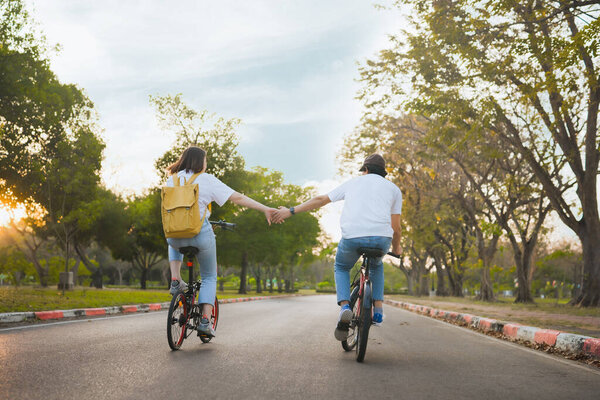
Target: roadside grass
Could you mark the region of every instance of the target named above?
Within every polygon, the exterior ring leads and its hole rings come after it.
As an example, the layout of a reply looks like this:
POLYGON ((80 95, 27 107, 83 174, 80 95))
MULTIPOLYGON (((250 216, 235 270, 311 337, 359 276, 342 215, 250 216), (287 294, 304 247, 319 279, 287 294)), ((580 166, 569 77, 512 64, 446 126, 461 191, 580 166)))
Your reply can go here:
POLYGON ((490 318, 548 329, 553 329, 587 335, 596 337, 600 337, 600 308, 581 308, 568 305, 569 299, 542 299, 536 298, 534 304, 521 304, 514 303, 514 298, 498 298, 497 301, 491 303, 475 300, 471 298, 443 297, 420 297, 404 295, 393 295, 388 297, 395 300, 428 306, 446 310, 472 314, 484 317, 490 318))
MULTIPOLYGON (((155 289, 142 290, 138 289, 121 289, 107 288, 103 289, 87 288, 78 288, 65 292, 64 297, 62 291, 55 288, 27 287, 15 287, 5 286, 0 288, 0 313, 10 312, 41 311, 104 307, 125 305, 167 302, 171 300, 171 296, 166 289, 159 290, 155 289)), ((236 290, 227 290, 223 292, 217 290, 217 296, 222 299, 229 298, 281 295, 277 292, 272 293, 266 292, 258 293, 251 291, 243 295, 238 294, 236 290)), ((299 290, 299 294, 315 294, 315 290, 299 290)))

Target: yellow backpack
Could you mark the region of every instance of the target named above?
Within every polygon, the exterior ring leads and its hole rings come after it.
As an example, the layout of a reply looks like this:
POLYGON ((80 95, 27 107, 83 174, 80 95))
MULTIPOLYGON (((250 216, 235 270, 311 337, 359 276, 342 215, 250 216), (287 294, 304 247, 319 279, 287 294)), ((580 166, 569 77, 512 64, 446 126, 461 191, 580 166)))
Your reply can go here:
POLYGON ((180 179, 175 173, 173 176, 174 187, 163 186, 161 190, 161 209, 163 229, 166 238, 190 238, 196 236, 201 230, 207 211, 211 205, 205 209, 204 214, 200 217, 200 210, 198 204, 198 184, 193 183, 197 177, 202 173, 200 172, 191 176, 184 185, 180 185, 180 179))

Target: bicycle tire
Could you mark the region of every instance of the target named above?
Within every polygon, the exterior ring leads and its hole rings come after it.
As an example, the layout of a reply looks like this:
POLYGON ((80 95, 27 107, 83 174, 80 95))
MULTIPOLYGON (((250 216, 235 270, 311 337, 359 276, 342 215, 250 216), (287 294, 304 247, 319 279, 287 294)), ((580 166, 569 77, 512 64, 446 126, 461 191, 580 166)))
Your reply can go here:
MULTIPOLYGON (((215 331, 217 327, 219 314, 219 308, 218 299, 216 296, 215 299, 211 316, 212 326, 215 331)), ((212 337, 202 336, 200 336, 200 338, 203 343, 207 343, 211 341, 212 337)))
POLYGON ((352 351, 356 345, 357 333, 357 319, 360 314, 358 309, 360 302, 357 301, 358 299, 359 286, 355 285, 350 297, 350 307, 353 311, 352 320, 350 324, 348 335, 346 339, 341 342, 342 346, 345 351, 352 351))
POLYGON ((187 303, 183 293, 177 293, 172 299, 169 308, 167 322, 167 337, 169 346, 173 350, 178 350, 186 337, 187 323, 189 316, 187 303))
POLYGON ((372 320, 372 295, 370 282, 365 283, 365 291, 361 305, 360 314, 358 324, 358 334, 356 350, 356 358, 357 362, 363 362, 366 352, 368 341, 368 336, 372 320))

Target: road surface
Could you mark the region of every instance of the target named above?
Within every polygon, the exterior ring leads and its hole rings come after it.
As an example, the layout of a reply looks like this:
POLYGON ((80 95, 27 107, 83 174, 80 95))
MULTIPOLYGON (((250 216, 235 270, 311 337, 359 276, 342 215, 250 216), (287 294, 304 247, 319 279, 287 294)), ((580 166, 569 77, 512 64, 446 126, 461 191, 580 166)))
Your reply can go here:
POLYGON ((372 328, 365 363, 356 363, 354 352, 345 353, 333 335, 338 310, 333 296, 309 296, 222 305, 216 339, 204 345, 193 335, 184 342, 180 351, 170 351, 166 338, 166 315, 164 311, 87 320, 69 321, 0 330, 0 399, 175 399, 179 398, 242 399, 356 399, 363 396, 367 399, 600 399, 600 370, 532 350, 386 305, 384 326, 372 328))

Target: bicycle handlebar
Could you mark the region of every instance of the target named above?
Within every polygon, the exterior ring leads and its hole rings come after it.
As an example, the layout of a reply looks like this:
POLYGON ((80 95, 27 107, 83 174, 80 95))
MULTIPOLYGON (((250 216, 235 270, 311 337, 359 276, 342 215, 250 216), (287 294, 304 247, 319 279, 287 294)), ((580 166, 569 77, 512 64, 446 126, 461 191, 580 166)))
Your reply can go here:
POLYGON ((221 228, 226 230, 233 231, 236 226, 236 224, 227 222, 222 220, 218 220, 220 221, 208 221, 213 225, 215 225, 221 227, 221 228))
POLYGON ((388 252, 387 255, 394 257, 399 259, 401 257, 399 256, 401 255, 397 254, 391 252, 388 252))

